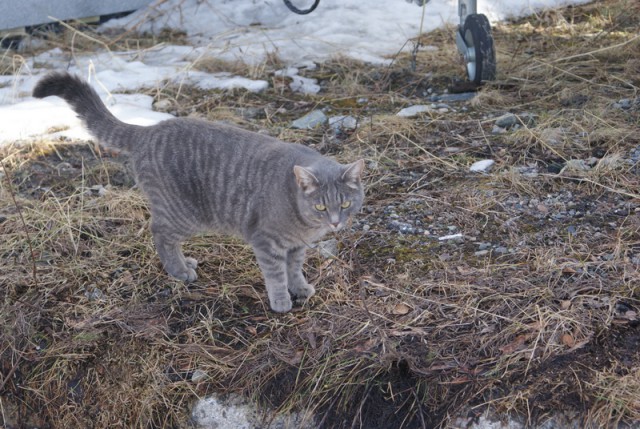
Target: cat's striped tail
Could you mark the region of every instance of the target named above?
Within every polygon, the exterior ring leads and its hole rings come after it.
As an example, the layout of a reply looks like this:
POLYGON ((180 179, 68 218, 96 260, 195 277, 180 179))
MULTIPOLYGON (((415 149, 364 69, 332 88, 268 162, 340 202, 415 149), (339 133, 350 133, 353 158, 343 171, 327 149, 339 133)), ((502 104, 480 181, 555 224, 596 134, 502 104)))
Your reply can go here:
POLYGON ((33 91, 33 97, 42 98, 50 96, 57 96, 62 98, 67 102, 83 121, 91 134, 103 144, 116 149, 129 150, 135 139, 136 130, 140 127, 122 122, 109 111, 93 88, 83 79, 65 72, 59 72, 46 75, 36 85, 33 91))

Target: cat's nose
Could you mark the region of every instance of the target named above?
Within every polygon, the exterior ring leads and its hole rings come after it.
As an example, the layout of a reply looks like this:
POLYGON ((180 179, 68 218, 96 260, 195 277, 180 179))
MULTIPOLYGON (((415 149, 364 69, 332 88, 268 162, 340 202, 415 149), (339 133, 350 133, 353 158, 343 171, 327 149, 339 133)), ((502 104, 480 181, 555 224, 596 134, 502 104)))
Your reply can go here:
POLYGON ((333 230, 337 230, 339 227, 340 223, 339 221, 337 222, 330 222, 330 225, 333 230))

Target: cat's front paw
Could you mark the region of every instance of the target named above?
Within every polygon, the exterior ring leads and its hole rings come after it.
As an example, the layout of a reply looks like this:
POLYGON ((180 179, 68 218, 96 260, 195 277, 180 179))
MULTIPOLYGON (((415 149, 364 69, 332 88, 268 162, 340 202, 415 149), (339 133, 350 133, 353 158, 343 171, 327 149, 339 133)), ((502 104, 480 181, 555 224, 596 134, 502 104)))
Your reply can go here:
POLYGON ((280 298, 270 299, 270 307, 274 312, 283 313, 290 311, 292 308, 292 303, 291 298, 287 296, 287 297, 280 298))
POLYGON ((197 275, 194 269, 189 265, 185 265, 185 267, 181 269, 167 269, 167 272, 173 277, 179 280, 183 281, 187 283, 197 280, 197 275))
POLYGON ((195 259, 190 257, 186 257, 185 260, 185 264, 186 264, 188 268, 190 268, 194 270, 196 269, 198 265, 198 261, 195 259))
POLYGON ((306 282, 307 281, 302 280, 289 285, 288 288, 291 294, 294 295, 297 301, 305 301, 315 294, 315 288, 311 285, 306 282))

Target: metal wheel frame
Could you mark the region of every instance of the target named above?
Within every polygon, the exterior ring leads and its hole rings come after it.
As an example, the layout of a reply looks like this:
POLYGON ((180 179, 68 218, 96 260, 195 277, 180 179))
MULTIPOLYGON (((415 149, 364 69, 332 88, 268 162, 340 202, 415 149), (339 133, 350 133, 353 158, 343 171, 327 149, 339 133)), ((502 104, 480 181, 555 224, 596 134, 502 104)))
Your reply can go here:
POLYGON ((484 21, 486 17, 477 14, 477 0, 458 0, 458 12, 460 20, 458 31, 456 33, 456 44, 460 53, 464 59, 465 66, 468 78, 472 82, 479 84, 484 80, 491 80, 495 79, 495 53, 490 25, 488 25, 488 20, 484 21), (475 29, 476 34, 468 28, 469 24, 468 20, 470 16, 473 16, 472 20, 474 25, 478 24, 478 20, 486 22, 485 26, 479 26, 475 29), (479 42, 483 42, 481 46, 475 46, 479 42), (478 68, 480 68, 480 75, 478 75, 478 68), (482 64, 477 64, 479 60, 482 64))

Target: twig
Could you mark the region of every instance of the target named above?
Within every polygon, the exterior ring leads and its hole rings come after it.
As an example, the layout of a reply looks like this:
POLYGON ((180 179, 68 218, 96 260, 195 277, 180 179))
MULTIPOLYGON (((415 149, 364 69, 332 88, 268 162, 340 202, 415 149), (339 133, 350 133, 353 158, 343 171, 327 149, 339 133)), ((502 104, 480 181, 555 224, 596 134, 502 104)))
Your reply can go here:
POLYGON ((13 188, 12 183, 12 178, 9 170, 4 163, 4 161, 0 161, 1 164, 5 172, 8 186, 8 190, 20 218, 26 236, 29 249, 30 250, 33 274, 34 285, 37 289, 38 286, 37 271, 35 255, 33 249, 32 243, 25 220, 23 216, 22 211, 17 202, 13 188))

